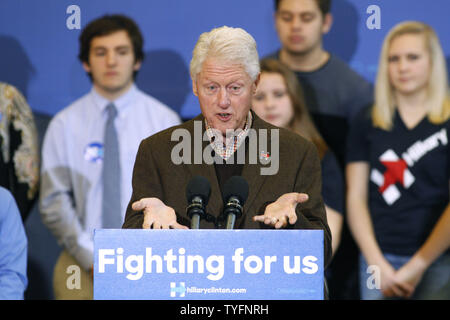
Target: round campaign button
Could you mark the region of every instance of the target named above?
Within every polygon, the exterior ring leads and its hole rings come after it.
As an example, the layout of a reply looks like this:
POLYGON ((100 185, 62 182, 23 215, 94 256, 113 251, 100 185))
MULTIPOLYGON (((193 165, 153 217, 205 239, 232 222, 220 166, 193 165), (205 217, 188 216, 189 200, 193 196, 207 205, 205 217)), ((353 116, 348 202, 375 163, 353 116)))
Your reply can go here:
POLYGON ((98 142, 94 142, 89 144, 85 147, 84 154, 85 161, 86 160, 92 162, 101 162, 103 159, 104 151, 103 144, 98 142))

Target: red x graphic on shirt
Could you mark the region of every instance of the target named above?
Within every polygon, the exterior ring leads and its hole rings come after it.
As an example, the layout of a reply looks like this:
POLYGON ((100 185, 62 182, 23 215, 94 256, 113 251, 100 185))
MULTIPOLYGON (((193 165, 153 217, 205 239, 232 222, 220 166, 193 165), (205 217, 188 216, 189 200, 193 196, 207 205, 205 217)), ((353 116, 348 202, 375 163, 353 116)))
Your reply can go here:
POLYGON ((387 169, 384 174, 384 183, 379 189, 380 193, 383 193, 389 186, 398 182, 400 182, 404 187, 404 171, 408 168, 407 164, 404 159, 400 159, 396 161, 381 161, 382 163, 387 169))

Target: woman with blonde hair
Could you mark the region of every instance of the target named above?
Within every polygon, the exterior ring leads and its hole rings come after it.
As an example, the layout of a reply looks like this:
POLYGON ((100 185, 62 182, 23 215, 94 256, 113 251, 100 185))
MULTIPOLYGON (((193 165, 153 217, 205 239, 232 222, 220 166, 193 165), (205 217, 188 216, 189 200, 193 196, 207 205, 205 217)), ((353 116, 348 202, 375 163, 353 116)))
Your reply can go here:
POLYGON ((319 156, 321 160, 322 174, 322 195, 324 200, 328 223, 332 234, 332 248, 333 256, 339 246, 343 221, 344 199, 344 179, 337 160, 314 125, 305 104, 301 86, 295 74, 284 65, 277 60, 271 59, 264 59, 260 61, 261 74, 260 81, 252 102, 252 110, 262 119, 276 126, 291 130, 299 134, 314 143, 318 151, 319 156))
MULTIPOLYGON (((350 229, 361 251, 360 282, 362 299, 380 299, 393 296, 420 299, 436 298, 436 292, 442 292, 438 298, 450 299, 450 293, 442 289, 450 280, 450 252, 447 248, 434 253, 434 262, 424 271, 431 261, 422 258, 423 248, 439 218, 449 211, 450 151, 448 136, 450 129, 450 101, 445 59, 437 36, 431 27, 421 22, 410 21, 397 24, 388 34, 383 43, 375 87, 375 103, 370 109, 364 110, 355 118, 347 141, 347 165, 346 169, 348 218, 350 229), (417 265, 417 260, 423 269, 419 276, 409 277, 402 266, 417 265)), ((444 237, 443 228, 433 231, 433 237, 444 237)))

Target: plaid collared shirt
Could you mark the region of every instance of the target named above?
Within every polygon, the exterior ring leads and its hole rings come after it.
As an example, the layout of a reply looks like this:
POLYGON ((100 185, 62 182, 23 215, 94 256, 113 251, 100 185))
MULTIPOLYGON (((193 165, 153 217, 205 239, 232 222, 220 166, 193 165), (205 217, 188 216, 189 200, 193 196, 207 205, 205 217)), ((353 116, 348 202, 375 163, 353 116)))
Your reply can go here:
POLYGON ((236 151, 245 139, 248 134, 251 127, 252 121, 252 116, 250 110, 249 112, 243 129, 231 130, 227 130, 226 137, 224 143, 224 138, 221 132, 214 128, 210 127, 206 119, 205 120, 205 124, 206 132, 213 150, 222 158, 226 160, 232 156, 236 151))

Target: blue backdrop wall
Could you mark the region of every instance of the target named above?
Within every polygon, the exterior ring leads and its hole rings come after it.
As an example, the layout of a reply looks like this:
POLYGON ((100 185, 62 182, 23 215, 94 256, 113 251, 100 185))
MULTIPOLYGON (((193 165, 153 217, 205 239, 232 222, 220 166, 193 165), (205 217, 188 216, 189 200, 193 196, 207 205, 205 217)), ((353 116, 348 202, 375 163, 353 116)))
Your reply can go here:
MULTIPOLYGON (((76 5, 79 9, 80 28, 84 27, 89 21, 106 13, 122 13, 133 17, 141 28, 145 39, 145 60, 136 82, 140 88, 161 100, 181 114, 182 118, 190 118, 199 113, 199 108, 192 93, 188 67, 193 47, 200 34, 213 28, 224 25, 244 28, 256 39, 260 56, 264 56, 280 46, 273 26, 273 0, 172 0, 157 1, 149 0, 70 0, 0 0, 0 80, 13 84, 24 93, 34 111, 53 115, 90 89, 90 82, 77 58, 80 29, 68 27, 67 21, 74 23, 74 11, 68 10, 71 5, 76 5)), ((419 20, 428 23, 437 31, 447 57, 450 57, 450 44, 449 39, 450 23, 448 16, 450 0, 434 0, 425 2, 421 0, 334 0, 332 10, 335 18, 332 30, 325 38, 324 47, 346 61, 358 72, 372 82, 376 73, 378 56, 383 38, 392 26, 403 20, 419 20), (366 23, 374 12, 367 9, 374 4, 380 9, 380 20, 379 29, 370 29, 366 23)))

